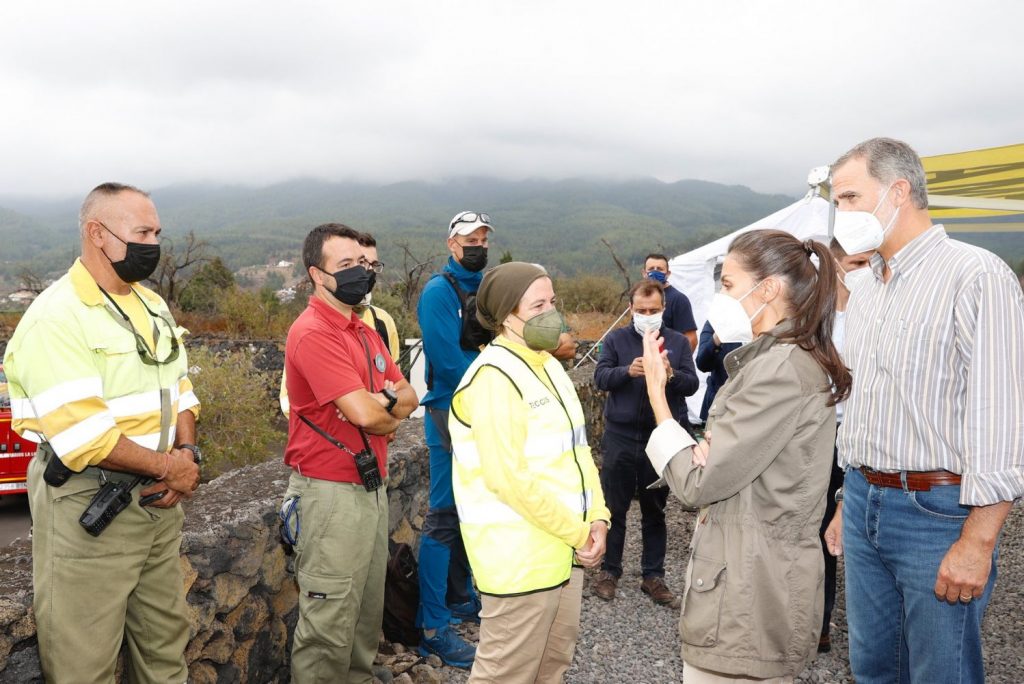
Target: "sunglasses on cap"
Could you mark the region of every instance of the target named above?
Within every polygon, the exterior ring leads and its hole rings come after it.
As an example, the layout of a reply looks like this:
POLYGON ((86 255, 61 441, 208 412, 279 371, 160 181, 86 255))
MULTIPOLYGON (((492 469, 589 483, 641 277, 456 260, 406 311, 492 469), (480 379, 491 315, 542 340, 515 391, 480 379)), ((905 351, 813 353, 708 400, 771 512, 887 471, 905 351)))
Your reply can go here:
POLYGON ((472 212, 466 211, 450 223, 450 230, 454 228, 459 223, 472 223, 479 222, 490 225, 491 220, 488 214, 472 212))

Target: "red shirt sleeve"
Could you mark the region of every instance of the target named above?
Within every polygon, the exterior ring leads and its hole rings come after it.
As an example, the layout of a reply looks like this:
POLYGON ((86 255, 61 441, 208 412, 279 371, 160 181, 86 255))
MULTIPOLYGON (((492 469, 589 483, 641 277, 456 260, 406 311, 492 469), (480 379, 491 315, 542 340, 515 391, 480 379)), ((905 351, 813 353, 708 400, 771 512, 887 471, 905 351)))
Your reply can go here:
POLYGON ((338 342, 322 331, 311 331, 302 338, 297 347, 294 362, 309 385, 318 404, 322 406, 332 403, 336 399, 357 390, 365 388, 365 383, 349 357, 345 354, 338 354, 338 342))

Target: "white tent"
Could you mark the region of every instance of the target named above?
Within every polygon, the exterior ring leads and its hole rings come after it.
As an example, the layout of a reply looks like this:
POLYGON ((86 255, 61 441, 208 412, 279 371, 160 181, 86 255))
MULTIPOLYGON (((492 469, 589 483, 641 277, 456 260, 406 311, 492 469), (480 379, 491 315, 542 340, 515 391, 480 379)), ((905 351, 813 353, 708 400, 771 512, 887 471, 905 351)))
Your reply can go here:
MULTIPOLYGON (((670 262, 670 284, 689 298, 697 326, 698 336, 706 321, 709 304, 716 289, 715 267, 720 264, 732 241, 740 234, 751 230, 773 228, 787 231, 802 240, 812 238, 828 243, 829 202, 818 195, 815 188, 802 199, 774 213, 713 242, 674 258, 670 262)), ((698 392, 687 400, 691 420, 697 422, 700 408, 703 400, 706 374, 698 372, 701 382, 698 392)))

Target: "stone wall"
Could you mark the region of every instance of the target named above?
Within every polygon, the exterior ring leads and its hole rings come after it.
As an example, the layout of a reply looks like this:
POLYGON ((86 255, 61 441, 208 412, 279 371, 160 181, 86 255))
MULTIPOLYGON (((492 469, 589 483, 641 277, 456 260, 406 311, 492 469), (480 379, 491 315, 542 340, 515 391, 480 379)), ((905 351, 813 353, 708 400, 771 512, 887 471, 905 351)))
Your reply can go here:
MULTIPOLYGON (((187 594, 191 638, 186 652, 191 682, 288 682, 287 659, 291 635, 297 616, 297 589, 278 537, 277 513, 290 471, 276 458, 265 463, 234 470, 201 487, 186 508, 181 560, 187 594)), ((31 544, 22 540, 0 554, 0 682, 41 682, 31 598, 31 544)), ((392 539, 418 547, 419 534, 426 511, 429 460, 423 440, 422 421, 407 421, 390 449, 390 523, 392 539)))
MULTIPOLYGON (((187 594, 191 638, 186 652, 191 681, 200 684, 218 682, 288 682, 287 660, 297 613, 297 589, 279 540, 277 513, 290 471, 276 457, 266 463, 237 469, 201 486, 186 507, 181 560, 187 594)), ((32 608, 31 546, 22 540, 0 553, 0 682, 41 682, 32 608)), ((409 420, 403 425, 389 450, 389 507, 391 539, 410 544, 416 552, 428 503, 429 457, 423 438, 422 420, 409 420)), ((597 451, 602 427, 603 394, 592 386, 592 363, 572 373, 588 421, 588 439, 597 451)), ((271 360, 275 357, 271 345, 260 345, 271 360)))

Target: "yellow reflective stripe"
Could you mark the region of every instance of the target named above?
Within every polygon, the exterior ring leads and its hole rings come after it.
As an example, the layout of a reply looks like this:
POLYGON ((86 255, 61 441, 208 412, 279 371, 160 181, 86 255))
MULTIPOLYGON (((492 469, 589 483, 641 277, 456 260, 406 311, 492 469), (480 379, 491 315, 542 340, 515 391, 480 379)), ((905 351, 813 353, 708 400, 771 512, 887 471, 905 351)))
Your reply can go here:
POLYGON ((453 442, 453 455, 460 465, 469 468, 480 468, 480 463, 479 452, 474 441, 467 441, 465 442, 453 442))
POLYGON ((41 434, 30 430, 25 430, 21 432, 21 436, 26 439, 33 442, 37 443, 41 443, 46 440, 44 438, 41 434))
POLYGON ((63 459, 67 455, 85 446, 105 433, 116 428, 113 417, 108 410, 95 414, 50 437, 49 441, 56 454, 63 459))
POLYGON ((36 415, 31 403, 28 399, 21 399, 11 398, 11 411, 13 420, 20 420, 35 419, 36 415))
POLYGON ((528 457, 533 455, 542 456, 549 456, 553 453, 563 453, 572 451, 574 446, 587 446, 586 433, 585 428, 581 426, 560 434, 535 436, 528 438, 525 444, 524 451, 528 457))
MULTIPOLYGON (((492 500, 478 502, 464 501, 457 501, 457 508, 461 522, 469 524, 490 524, 523 522, 524 518, 509 506, 501 501, 492 500)), ((583 492, 563 493, 558 495, 558 499, 568 508, 575 513, 584 514, 584 506, 589 511, 593 498, 593 493, 590 489, 583 492)))
POLYGON ((103 390, 102 380, 98 377, 88 377, 65 382, 54 386, 43 392, 28 398, 35 416, 44 416, 66 404, 93 397, 101 398, 103 390))
POLYGON ((200 403, 197 396, 191 390, 182 394, 178 400, 177 410, 180 412, 198 406, 200 403))
MULTIPOLYGON (((141 435, 124 435, 129 439, 136 444, 147 449, 156 450, 159 445, 161 434, 159 431, 154 433, 141 435)), ((173 428, 172 428, 169 442, 173 443, 173 428)))
POLYGON ((161 407, 161 390, 146 392, 108 399, 107 404, 112 414, 117 417, 133 416, 155 412, 159 415, 161 407))

